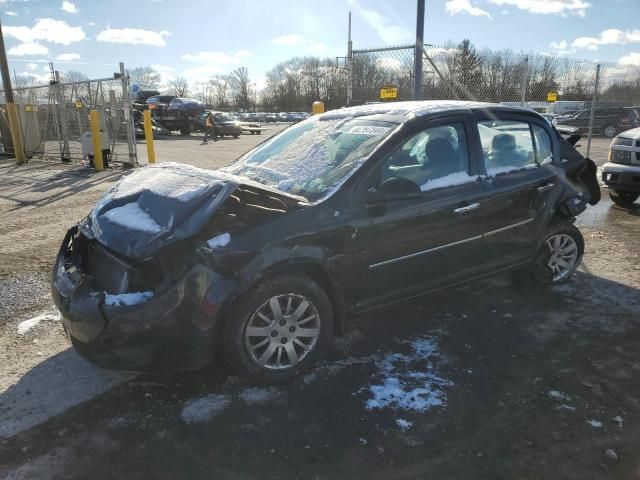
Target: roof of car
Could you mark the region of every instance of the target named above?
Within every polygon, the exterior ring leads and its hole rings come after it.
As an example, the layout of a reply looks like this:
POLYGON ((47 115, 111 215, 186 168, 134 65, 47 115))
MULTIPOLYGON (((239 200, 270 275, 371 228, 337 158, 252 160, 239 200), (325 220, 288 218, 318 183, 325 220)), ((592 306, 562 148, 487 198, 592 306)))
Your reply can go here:
POLYGON ((533 111, 518 107, 514 107, 491 103, 463 101, 447 101, 431 100, 429 101, 407 101, 371 104, 344 108, 327 112, 321 115, 325 118, 339 118, 363 116, 378 115, 388 115, 392 116, 410 118, 443 112, 458 111, 466 111, 490 109, 495 110, 509 110, 528 113, 533 113, 533 111))

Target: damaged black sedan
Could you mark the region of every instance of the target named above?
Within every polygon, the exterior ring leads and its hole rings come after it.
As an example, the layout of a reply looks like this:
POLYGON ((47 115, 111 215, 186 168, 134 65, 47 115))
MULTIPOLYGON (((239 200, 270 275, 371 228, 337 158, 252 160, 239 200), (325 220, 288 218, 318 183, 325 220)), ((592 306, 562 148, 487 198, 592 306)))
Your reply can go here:
POLYGON ((347 108, 312 117, 267 140, 227 168, 212 171, 171 163, 144 167, 123 178, 102 198, 87 218, 68 231, 55 263, 52 292, 67 332, 78 352, 101 366, 132 370, 197 368, 209 363, 220 348, 238 373, 263 381, 277 381, 298 374, 320 357, 339 324, 350 315, 363 312, 506 270, 514 270, 546 284, 566 281, 578 266, 584 251, 584 239, 572 223, 577 215, 600 198, 594 163, 580 155, 550 124, 534 112, 491 104, 456 102, 406 102, 347 108))

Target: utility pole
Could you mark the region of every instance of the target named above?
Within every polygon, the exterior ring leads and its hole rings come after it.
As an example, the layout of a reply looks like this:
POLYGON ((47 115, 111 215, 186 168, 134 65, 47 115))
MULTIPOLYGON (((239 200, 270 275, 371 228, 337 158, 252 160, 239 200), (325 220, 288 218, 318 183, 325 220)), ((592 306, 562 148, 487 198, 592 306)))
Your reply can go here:
POLYGON ((6 104, 13 145, 17 164, 23 164, 25 160, 21 130, 13 93, 10 74, 8 66, 1 23, 0 24, 0 71, 2 78, 6 104))
POLYGON ((414 51, 414 94, 413 96, 414 100, 418 100, 422 99, 422 68, 423 64, 422 61, 424 48, 423 43, 424 26, 425 4, 425 0, 417 0, 417 10, 416 33, 416 43, 414 51))

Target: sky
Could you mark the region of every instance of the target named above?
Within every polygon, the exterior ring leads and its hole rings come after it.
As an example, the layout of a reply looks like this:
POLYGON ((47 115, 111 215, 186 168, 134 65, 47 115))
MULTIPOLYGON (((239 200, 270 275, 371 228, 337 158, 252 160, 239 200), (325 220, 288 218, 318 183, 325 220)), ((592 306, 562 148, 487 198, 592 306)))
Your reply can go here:
MULTIPOLYGON (((415 41, 416 0, 180 0, 74 0, 0 0, 0 15, 11 71, 40 80, 48 80, 49 60, 58 71, 80 70, 91 78, 110 77, 121 61, 128 68, 150 65, 160 72, 164 83, 180 75, 193 83, 206 80, 216 73, 225 73, 245 65, 259 90, 264 83, 264 75, 272 67, 295 56, 310 55, 333 58, 346 55, 348 12, 352 11, 352 40, 355 49, 411 43, 415 41)), ((424 43, 439 45, 468 38, 478 47, 555 54, 602 61, 618 61, 628 65, 640 65, 640 0, 426 0, 424 43)))

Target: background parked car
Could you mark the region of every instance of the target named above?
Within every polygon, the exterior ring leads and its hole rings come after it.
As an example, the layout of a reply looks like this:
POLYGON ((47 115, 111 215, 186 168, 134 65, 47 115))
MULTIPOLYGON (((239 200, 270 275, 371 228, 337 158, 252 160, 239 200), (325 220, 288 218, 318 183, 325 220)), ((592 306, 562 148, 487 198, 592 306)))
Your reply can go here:
MULTIPOLYGON (((626 107, 597 107, 594 110, 593 133, 598 134, 602 134, 612 139, 617 133, 640 125, 640 116, 634 108, 626 107)), ((590 109, 581 111, 570 117, 560 117, 556 119, 556 124, 577 127, 582 134, 588 132, 590 117, 590 109)))
POLYGON ((609 156, 609 162, 604 165, 602 169, 602 180, 609 188, 609 194, 612 201, 621 206, 628 207, 636 201, 640 195, 640 128, 636 128, 623 132, 615 137, 611 144, 609 156))
POLYGON ((265 123, 275 123, 278 119, 278 118, 277 114, 273 113, 267 113, 265 117, 265 123))
POLYGON ((234 117, 227 113, 208 110, 206 110, 195 119, 192 124, 192 130, 205 132, 206 118, 210 111, 214 116, 214 132, 215 136, 223 137, 228 135, 234 138, 238 138, 242 132, 242 129, 238 120, 234 117))

